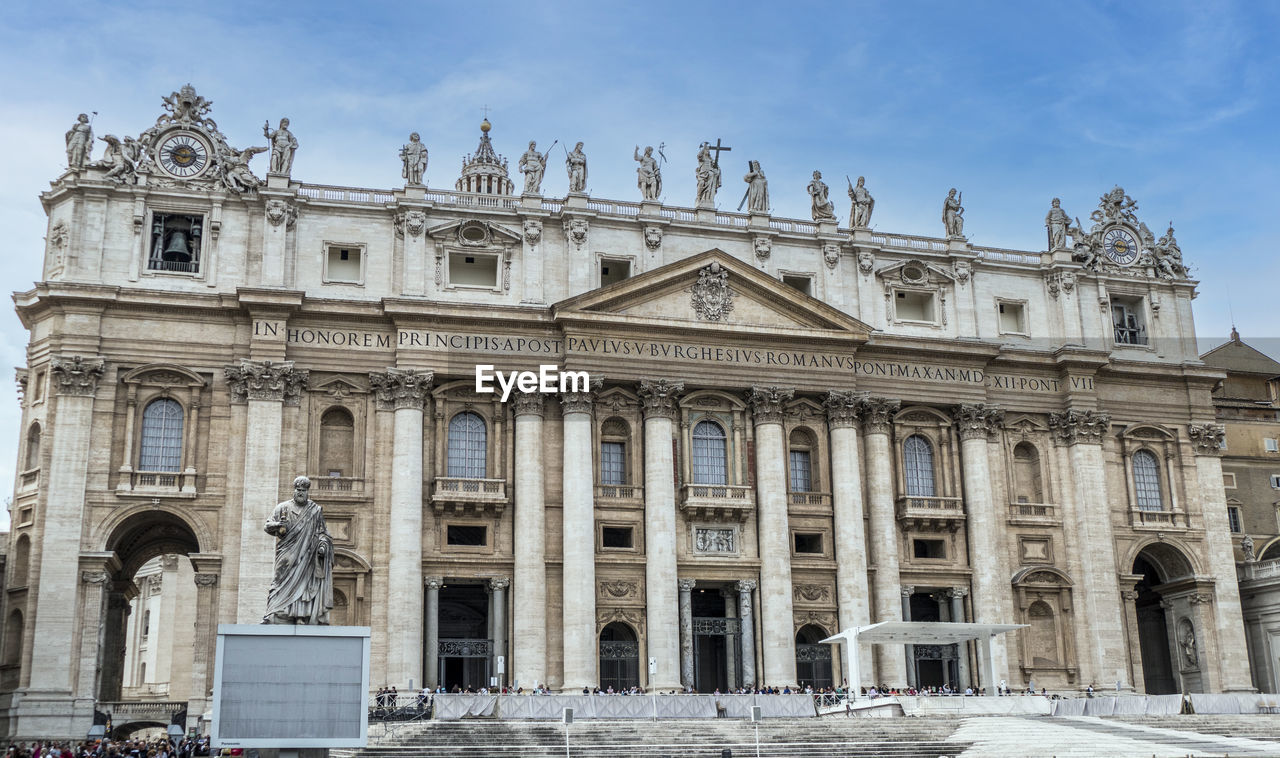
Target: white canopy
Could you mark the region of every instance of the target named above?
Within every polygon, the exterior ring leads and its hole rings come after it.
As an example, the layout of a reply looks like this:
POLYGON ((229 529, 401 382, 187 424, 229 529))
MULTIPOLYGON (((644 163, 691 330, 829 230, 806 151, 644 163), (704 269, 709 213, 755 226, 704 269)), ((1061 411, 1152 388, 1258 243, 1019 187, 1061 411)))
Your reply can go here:
POLYGON ((983 675, 979 683, 993 691, 998 682, 995 673, 991 642, 994 637, 1028 626, 1024 624, 991 624, 960 622, 928 622, 888 621, 844 630, 822 641, 829 644, 844 643, 846 647, 844 653, 845 670, 850 692, 856 696, 860 688, 860 668, 859 643, 878 644, 951 644, 977 640, 980 647, 980 668, 983 675))

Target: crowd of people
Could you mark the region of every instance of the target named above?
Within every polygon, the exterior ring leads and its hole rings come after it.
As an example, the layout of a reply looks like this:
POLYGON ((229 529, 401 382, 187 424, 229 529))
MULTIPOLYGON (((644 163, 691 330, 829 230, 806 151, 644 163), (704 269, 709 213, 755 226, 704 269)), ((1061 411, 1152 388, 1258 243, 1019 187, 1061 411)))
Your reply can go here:
POLYGON ((173 740, 168 738, 119 740, 100 739, 78 742, 53 742, 13 743, 8 746, 5 758, 197 758, 210 755, 208 736, 192 739, 173 740))

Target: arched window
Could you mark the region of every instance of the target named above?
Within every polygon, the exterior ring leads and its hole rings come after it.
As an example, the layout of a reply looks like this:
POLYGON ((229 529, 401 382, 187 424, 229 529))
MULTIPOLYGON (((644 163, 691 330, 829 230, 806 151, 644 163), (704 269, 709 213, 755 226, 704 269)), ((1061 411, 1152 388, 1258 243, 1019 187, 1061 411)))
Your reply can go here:
POLYGON ((146 638, 149 634, 151 613, 149 609, 144 612, 143 622, 142 637, 146 638))
POLYGON ((693 431, 693 483, 700 484, 725 485, 727 480, 726 436, 723 428, 716 422, 704 420, 696 424, 693 431))
POLYGON ((813 440, 809 433, 801 429, 792 430, 789 441, 789 457, 790 491, 795 492, 813 492, 812 460, 813 440))
POLYGON ((17 609, 13 609, 7 618, 5 627, 3 664, 10 665, 19 663, 21 658, 21 650, 24 628, 24 621, 22 612, 17 609))
POLYGON ((1163 509, 1158 460, 1154 454, 1146 450, 1140 450, 1133 454, 1133 470, 1134 482, 1137 505, 1140 510, 1158 511, 1163 509))
POLYGON ((1014 483, 1015 487, 1014 500, 1019 503, 1044 503, 1043 491, 1038 452, 1034 445, 1025 441, 1017 444, 1013 450, 1014 464, 1014 483))
POLYGON ((340 407, 334 407, 327 410, 321 417, 320 428, 319 461, 321 475, 332 477, 353 477, 354 443, 354 418, 348 409, 340 407))
POLYGON ((183 409, 177 401, 166 398, 160 398, 149 403, 144 410, 142 420, 139 470, 159 472, 179 472, 181 467, 181 454, 183 427, 183 409))
POLYGON ((1032 653, 1032 665, 1039 667, 1051 667, 1060 665, 1058 638, 1054 613, 1051 607, 1043 601, 1035 601, 1028 609, 1030 649, 1032 653))
POLYGON ((12 558, 13 569, 10 586, 15 587, 27 586, 30 556, 30 538, 24 533, 16 541, 12 558))
POLYGON ((41 430, 39 423, 33 423, 29 429, 27 436, 24 464, 24 470, 31 470, 39 467, 40 463, 41 430))
POLYGON ((478 414, 467 411, 455 415, 449 423, 448 432, 447 465, 447 477, 481 479, 486 477, 487 468, 486 461, 486 426, 484 421, 478 414))
POLYGON ((919 435, 912 435, 905 440, 903 447, 906 492, 907 496, 928 497, 936 497, 932 446, 927 439, 919 435))
POLYGON ((600 485, 625 485, 627 481, 626 450, 629 436, 629 426, 620 418, 610 418, 604 422, 601 428, 600 459, 600 485))

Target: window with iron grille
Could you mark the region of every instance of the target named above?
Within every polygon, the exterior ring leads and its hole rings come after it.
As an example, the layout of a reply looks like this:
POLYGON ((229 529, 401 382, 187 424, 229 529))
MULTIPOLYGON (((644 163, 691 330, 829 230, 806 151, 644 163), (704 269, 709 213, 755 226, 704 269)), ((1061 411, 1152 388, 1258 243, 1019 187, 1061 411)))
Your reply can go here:
POLYGON ((602 442, 600 450, 600 483, 604 485, 626 485, 625 466, 625 444, 621 442, 602 442))
POLYGON ((932 447, 928 440, 918 434, 905 439, 903 449, 906 492, 907 496, 936 497, 932 447))
POLYGON ((139 470, 153 472, 175 472, 180 471, 183 422, 183 409, 177 401, 162 397, 149 403, 144 410, 142 421, 139 470))
POLYGON ((1163 506, 1159 473, 1159 465, 1155 455, 1146 450, 1138 450, 1133 457, 1133 471, 1137 504, 1140 510, 1156 511, 1163 510, 1163 506))
POLYGON ((484 420, 477 414, 470 412, 456 414, 450 421, 448 430, 447 477, 481 479, 486 477, 486 428, 484 420))
POLYGON ((698 484, 714 484, 723 485, 727 484, 726 437, 723 427, 712 421, 705 420, 698 423, 693 429, 693 483, 698 484))
POLYGON ((794 492, 812 492, 812 484, 810 452, 806 450, 790 450, 790 490, 794 492))
POLYGON ((1243 531, 1242 527, 1240 507, 1228 507, 1229 526, 1231 533, 1240 533, 1243 531))

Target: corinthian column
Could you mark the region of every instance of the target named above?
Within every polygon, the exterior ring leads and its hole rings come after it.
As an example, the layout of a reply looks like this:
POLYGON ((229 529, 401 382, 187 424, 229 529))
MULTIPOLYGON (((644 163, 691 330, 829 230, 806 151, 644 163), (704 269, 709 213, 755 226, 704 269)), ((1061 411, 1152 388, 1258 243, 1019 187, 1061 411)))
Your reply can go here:
POLYGON ((736 587, 739 593, 738 608, 741 627, 742 685, 748 688, 754 688, 756 681, 755 668, 754 617, 752 595, 757 586, 756 579, 738 581, 736 587))
POLYGON ((683 686, 687 688, 693 688, 695 681, 693 650, 693 626, 691 594, 696 585, 696 581, 692 579, 682 579, 678 582, 679 598, 680 632, 681 676, 683 686))
POLYGON ((515 479, 513 624, 512 683, 527 688, 546 683, 546 625, 545 517, 543 456, 543 396, 535 393, 520 393, 513 396, 515 419, 515 479))
MULTIPOLYGON (((856 626, 864 626, 870 624, 870 600, 867 579, 866 540, 864 529, 863 496, 857 436, 857 408, 864 395, 850 391, 830 391, 824 401, 830 432, 837 598, 839 631, 856 626)), ((860 668, 867 684, 874 683, 870 646, 860 645, 857 652, 862 658, 860 668)), ((852 682, 850 686, 857 687, 862 683, 852 682)), ((851 649, 844 654, 856 654, 851 649)))
POLYGON ((1091 411, 1069 410, 1063 413, 1050 413, 1050 426, 1059 441, 1069 447, 1069 472, 1074 492, 1074 515, 1078 544, 1088 551, 1088 559, 1082 561, 1081 591, 1077 596, 1077 607, 1083 606, 1086 627, 1093 637, 1082 651, 1089 668, 1082 672, 1081 681, 1127 682, 1126 651, 1110 509, 1101 439, 1110 427, 1110 414, 1091 411))
POLYGON ((782 423, 784 406, 794 395, 794 389, 774 387, 753 387, 747 397, 752 407, 755 429, 757 525, 761 566, 760 575, 761 648, 763 654, 764 684, 779 686, 796 680, 791 571, 790 536, 787 513, 786 450, 782 423))
MULTIPOLYGON (((80 580, 79 554, 84 517, 84 507, 94 399, 98 383, 104 372, 104 361, 74 356, 54 357, 51 362, 51 383, 55 399, 51 421, 52 450, 46 476, 45 518, 39 553, 39 573, 32 591, 35 619, 29 680, 33 688, 71 694, 73 686, 71 645, 79 611, 76 601, 80 580)), ((82 632, 97 635, 97 628, 85 628, 82 632)))
POLYGON ((423 408, 433 380, 433 373, 390 368, 383 372, 370 372, 369 378, 379 410, 394 410, 393 433, 393 449, 389 516, 392 527, 389 534, 387 606, 396 610, 387 615, 387 683, 406 688, 411 680, 423 682, 422 648, 423 620, 422 535, 423 474, 423 408))
POLYGON ((279 500, 279 485, 283 404, 296 405, 308 381, 308 371, 295 369, 292 361, 277 362, 242 359, 238 365, 225 367, 232 402, 248 402, 245 438, 244 469, 241 494, 242 506, 239 567, 236 579, 237 596, 236 623, 260 623, 265 609, 268 589, 273 575, 274 538, 264 532, 265 522, 279 500))
MULTIPOLYGON (((890 438, 893 415, 900 409, 901 401, 869 396, 860 402, 859 407, 867 457, 870 545, 875 564, 873 621, 902 621, 899 584, 898 528, 895 520, 893 471, 890 438)), ((883 645, 876 648, 875 653, 878 663, 876 673, 879 682, 893 686, 903 686, 907 676, 904 654, 883 645)))
MULTIPOLYGON (((983 404, 957 406, 954 415, 961 440, 961 454, 971 569, 975 621, 979 623, 1010 623, 1009 573, 1005 570, 1002 558, 1004 550, 1000 537, 1000 528, 1003 518, 999 518, 993 500, 988 453, 988 439, 995 439, 1003 422, 1004 410, 983 404)), ((1004 634, 991 640, 992 668, 998 678, 1007 678, 1009 669, 1004 634)), ((989 688, 999 682, 983 682, 989 688)), ((988 671, 984 661, 979 670, 988 671)))
POLYGON ((563 634, 563 689, 568 692, 598 686, 596 644, 594 501, 592 439, 592 414, 595 392, 566 392, 561 396, 563 419, 563 601, 562 606, 563 634))
POLYGON ((1217 664, 1220 670, 1220 689, 1226 691, 1248 691, 1252 684, 1237 583, 1231 580, 1235 570, 1235 560, 1224 493, 1222 486, 1221 443, 1226 433, 1222 426, 1210 423, 1189 426, 1188 431, 1196 456, 1196 478, 1205 526, 1205 537, 1210 573, 1218 579, 1215 585, 1216 602, 1212 611, 1217 634, 1217 664))
POLYGON ((683 390, 683 383, 664 380, 640 382, 639 391, 644 410, 646 594, 646 633, 648 656, 656 661, 649 682, 649 689, 671 690, 680 688, 679 674, 680 653, 676 590, 677 570, 675 550, 676 532, 673 439, 673 421, 677 412, 675 400, 683 390))

